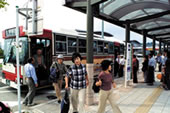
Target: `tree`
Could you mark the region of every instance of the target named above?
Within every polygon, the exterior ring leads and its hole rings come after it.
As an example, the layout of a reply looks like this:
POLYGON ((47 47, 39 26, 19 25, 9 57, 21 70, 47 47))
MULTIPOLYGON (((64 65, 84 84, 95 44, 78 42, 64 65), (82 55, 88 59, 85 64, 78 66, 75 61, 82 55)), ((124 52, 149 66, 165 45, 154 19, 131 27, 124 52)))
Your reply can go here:
POLYGON ((0 47, 0 58, 3 58, 3 52, 4 52, 0 47))
POLYGON ((0 0, 0 9, 5 7, 5 6, 9 4, 5 1, 7 0, 0 0))

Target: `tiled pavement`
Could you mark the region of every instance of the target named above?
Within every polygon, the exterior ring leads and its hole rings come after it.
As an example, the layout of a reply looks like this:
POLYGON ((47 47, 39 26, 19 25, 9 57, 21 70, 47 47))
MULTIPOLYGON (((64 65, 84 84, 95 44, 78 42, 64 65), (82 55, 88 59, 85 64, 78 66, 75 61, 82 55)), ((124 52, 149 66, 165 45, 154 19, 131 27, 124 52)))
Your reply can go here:
MULTIPOLYGON (((159 87, 160 83, 157 79, 155 83, 153 86, 148 86, 144 83, 140 82, 144 80, 142 80, 142 73, 140 73, 139 76, 139 83, 137 84, 132 84, 132 82, 130 82, 130 85, 126 88, 124 88, 123 82, 124 82, 123 78, 120 78, 116 79, 117 87, 115 90, 115 100, 117 100, 116 102, 123 113, 170 113, 170 91, 165 91, 159 87)), ((60 106, 57 102, 57 100, 53 100, 36 106, 34 106, 29 108, 29 111, 35 113, 60 113, 60 106)), ((94 96, 95 104, 90 106, 85 106, 86 112, 87 113, 96 113, 98 106, 97 108, 98 98, 98 94, 95 94, 94 96)), ((110 105, 107 102, 106 112, 104 113, 113 113, 110 105)), ((72 109, 70 109, 70 113, 72 113, 72 109)))

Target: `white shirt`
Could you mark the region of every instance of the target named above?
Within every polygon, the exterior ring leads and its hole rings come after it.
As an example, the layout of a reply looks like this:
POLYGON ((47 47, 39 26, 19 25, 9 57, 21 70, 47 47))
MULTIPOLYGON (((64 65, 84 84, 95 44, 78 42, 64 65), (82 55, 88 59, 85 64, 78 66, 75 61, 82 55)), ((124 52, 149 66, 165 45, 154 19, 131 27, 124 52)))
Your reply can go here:
POLYGON ((120 60, 120 64, 123 65, 125 65, 125 61, 124 58, 121 58, 120 60))

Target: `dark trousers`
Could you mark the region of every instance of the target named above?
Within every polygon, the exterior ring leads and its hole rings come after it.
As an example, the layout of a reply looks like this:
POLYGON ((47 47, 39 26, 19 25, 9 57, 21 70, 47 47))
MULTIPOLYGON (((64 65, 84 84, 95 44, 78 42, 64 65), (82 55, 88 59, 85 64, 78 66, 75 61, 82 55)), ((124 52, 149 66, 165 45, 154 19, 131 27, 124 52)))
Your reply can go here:
POLYGON ((116 77, 119 71, 119 64, 116 62, 115 61, 114 68, 114 76, 116 77))
POLYGON ((23 102, 25 104, 32 104, 33 100, 35 96, 36 89, 35 84, 32 78, 30 76, 27 80, 27 84, 29 89, 29 91, 26 96, 23 102))
POLYGON ((124 65, 120 65, 119 73, 119 77, 123 77, 123 71, 124 65))
POLYGON ((133 67, 133 83, 138 83, 137 74, 137 67, 133 67))
POLYGON ((161 72, 162 68, 162 63, 159 63, 159 72, 161 72))
POLYGON ((147 78, 147 83, 149 83, 153 84, 154 80, 154 67, 153 66, 149 66, 147 78))

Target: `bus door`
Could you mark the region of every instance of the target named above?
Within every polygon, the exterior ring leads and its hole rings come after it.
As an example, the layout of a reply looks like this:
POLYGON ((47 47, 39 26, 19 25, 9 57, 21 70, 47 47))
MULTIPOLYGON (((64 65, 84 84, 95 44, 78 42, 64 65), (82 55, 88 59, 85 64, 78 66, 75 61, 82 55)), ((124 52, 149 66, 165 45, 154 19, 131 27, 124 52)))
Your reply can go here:
POLYGON ((39 84, 40 86, 45 84, 50 81, 47 81, 50 79, 48 79, 49 77, 49 73, 50 67, 52 63, 52 49, 51 40, 47 39, 35 38, 31 38, 30 49, 30 55, 34 57, 34 59, 36 59, 35 65, 36 71, 37 76, 39 80, 39 84), (42 52, 43 59, 42 57, 41 62, 44 62, 41 64, 45 64, 43 66, 39 66, 41 65, 37 64, 38 62, 38 58, 37 55, 38 57, 37 53, 38 55, 37 51, 39 50, 43 51, 42 52), (41 67, 41 72, 40 70, 41 67))

